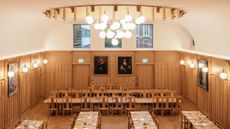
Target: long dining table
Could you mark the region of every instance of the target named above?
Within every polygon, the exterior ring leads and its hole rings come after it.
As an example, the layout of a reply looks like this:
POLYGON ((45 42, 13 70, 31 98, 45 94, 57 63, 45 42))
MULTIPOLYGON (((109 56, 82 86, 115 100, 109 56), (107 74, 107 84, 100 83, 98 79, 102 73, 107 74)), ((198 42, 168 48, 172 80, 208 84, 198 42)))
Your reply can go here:
POLYGON ((130 112, 131 117, 133 125, 133 128, 136 129, 158 129, 158 128, 152 117, 150 113, 146 111, 139 111, 137 112, 130 112))
MULTIPOLYGON (((199 111, 183 111, 181 112, 182 114, 182 120, 186 120, 192 125, 193 129, 219 129, 219 127, 212 122, 203 114, 199 111)), ((182 123, 182 129, 184 128, 184 123, 182 123)))
MULTIPOLYGON (((144 104, 142 103, 147 103, 152 104, 150 103, 155 103, 157 102, 157 98, 132 98, 132 102, 137 103, 144 104)), ((87 102, 90 103, 100 103, 102 102, 102 98, 100 97, 95 97, 91 98, 86 98, 87 102)), ((80 104, 84 102, 84 98, 71 98, 70 102, 74 104, 80 104)), ((54 103, 60 104, 65 103, 66 103, 67 98, 54 98, 54 103)), ((118 102, 125 103, 129 103, 129 99, 126 97, 119 97, 118 100, 118 102)), ((112 97, 108 97, 106 102, 109 103, 115 103, 116 101, 116 99, 112 97)), ((169 100, 169 102, 174 103, 176 103, 178 98, 176 97, 170 97, 169 100)), ((159 103, 165 103, 166 101, 166 97, 164 97, 160 98, 162 97, 158 98, 159 99, 159 103)), ((51 103, 51 98, 47 98, 47 99, 43 102, 47 104, 51 103)), ((178 101, 181 102, 181 100, 178 101)))
POLYGON ((96 129, 98 128, 98 124, 100 123, 98 123, 100 118, 99 117, 99 113, 97 112, 80 112, 78 117, 75 122, 74 128, 72 129, 96 129))
POLYGON ((32 120, 25 120, 23 121, 22 122, 22 123, 15 128, 17 129, 47 129, 47 125, 46 121, 32 120))

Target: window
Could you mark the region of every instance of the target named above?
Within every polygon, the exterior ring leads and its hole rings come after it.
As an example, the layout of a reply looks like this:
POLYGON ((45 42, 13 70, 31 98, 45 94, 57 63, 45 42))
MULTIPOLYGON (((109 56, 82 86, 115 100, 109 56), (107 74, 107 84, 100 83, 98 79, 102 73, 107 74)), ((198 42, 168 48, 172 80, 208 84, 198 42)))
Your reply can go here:
POLYGON ((122 48, 122 40, 120 39, 118 39, 118 45, 114 46, 112 43, 112 39, 105 38, 105 48, 122 48))
POLYGON ((73 47, 76 48, 90 48, 90 25, 76 24, 73 25, 74 40, 73 47))
POLYGON ((139 24, 138 26, 137 24, 136 33, 136 44, 137 48, 153 48, 153 25, 151 24, 139 24))

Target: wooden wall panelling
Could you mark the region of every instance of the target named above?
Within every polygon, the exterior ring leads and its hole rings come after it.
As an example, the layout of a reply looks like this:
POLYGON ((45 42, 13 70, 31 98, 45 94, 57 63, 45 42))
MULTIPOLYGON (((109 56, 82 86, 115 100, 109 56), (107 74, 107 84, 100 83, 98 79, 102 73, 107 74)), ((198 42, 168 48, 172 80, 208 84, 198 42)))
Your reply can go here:
POLYGON ((45 73, 45 83, 46 91, 45 95, 47 96, 49 95, 49 91, 53 89, 59 89, 68 88, 72 88, 72 52, 66 51, 62 51, 58 52, 47 52, 46 51, 44 59, 45 58, 49 60, 49 64, 42 66, 46 68, 45 73))
POLYGON ((141 89, 153 89, 154 87, 154 79, 155 81, 154 74, 154 52, 150 51, 141 51, 139 52, 140 51, 136 52, 135 56, 135 60, 137 76, 137 87, 141 89), (148 61, 147 63, 143 63, 143 59, 145 59, 143 58, 148 59, 148 61))
POLYGON ((4 92, 3 94, 5 86, 4 85, 4 80, 0 80, 0 119, 1 117, 0 122, 0 129, 3 129, 4 127, 4 92))
POLYGON ((84 89, 88 88, 88 86, 90 82, 90 78, 91 64, 91 53, 89 52, 73 52, 72 54, 73 70, 73 78, 72 82, 73 84, 73 88, 78 89, 84 89), (80 59, 84 59, 85 62, 83 63, 79 63, 78 60, 80 59))
POLYGON ((90 71, 89 67, 91 66, 88 65, 84 65, 84 64, 82 65, 74 65, 73 68, 73 88, 76 89, 87 89, 89 84, 89 77, 90 71))
POLYGON ((42 82, 41 84, 42 79, 41 66, 42 65, 41 54, 39 53, 37 54, 35 54, 31 55, 31 62, 32 66, 35 60, 39 60, 40 62, 40 64, 38 68, 33 68, 33 65, 31 70, 30 73, 30 80, 31 78, 30 84, 31 86, 30 91, 30 95, 31 99, 30 100, 31 106, 34 106, 35 105, 42 100, 43 97, 42 96, 43 89, 42 88, 42 82))
POLYGON ((197 55, 186 53, 184 53, 185 67, 186 67, 185 70, 185 82, 186 80, 184 88, 186 88, 185 91, 185 97, 189 100, 194 104, 197 105, 198 99, 198 95, 197 91, 198 93, 197 77, 197 55), (191 59, 195 65, 196 63, 196 67, 193 69, 188 66, 188 63, 191 59))
POLYGON ((179 71, 180 67, 179 63, 180 59, 180 55, 179 52, 173 51, 156 51, 155 54, 155 88, 165 88, 169 89, 174 90, 179 94, 180 94, 180 79, 179 81, 180 69, 179 71))
POLYGON ((20 75, 19 73, 20 77, 20 103, 21 109, 20 107, 21 113, 22 113, 26 111, 31 105, 30 102, 31 102, 30 98, 31 100, 31 93, 30 95, 31 91, 30 92, 31 85, 30 70, 26 73, 22 72, 22 70, 25 64, 29 66, 31 66, 30 56, 25 56, 20 58, 20 71, 19 69, 20 75))
MULTIPOLYGON (((19 91, 14 94, 10 96, 8 96, 8 86, 7 88, 8 84, 7 71, 8 71, 7 69, 7 65, 10 63, 18 63, 19 65, 19 58, 14 58, 6 60, 5 65, 5 72, 6 70, 5 76, 6 80, 5 81, 5 90, 4 88, 5 95, 4 100, 5 98, 4 103, 5 101, 4 106, 4 125, 6 128, 10 126, 12 125, 10 124, 17 122, 20 116, 20 93, 19 91)), ((19 87, 20 89, 20 85, 19 83, 19 87)))

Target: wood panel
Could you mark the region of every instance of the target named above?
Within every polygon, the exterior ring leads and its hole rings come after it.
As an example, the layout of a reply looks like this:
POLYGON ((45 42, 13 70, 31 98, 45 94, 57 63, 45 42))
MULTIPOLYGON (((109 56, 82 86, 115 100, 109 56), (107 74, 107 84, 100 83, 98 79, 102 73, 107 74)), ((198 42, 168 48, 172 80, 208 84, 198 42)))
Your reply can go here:
POLYGON ((223 68, 227 73, 229 76, 229 63, 225 60, 199 55, 187 53, 183 53, 182 55, 182 59, 184 59, 186 63, 185 66, 181 66, 181 80, 182 78, 181 84, 185 86, 182 87, 183 95, 185 97, 195 104, 201 112, 208 115, 212 118, 218 123, 220 124, 227 129, 229 128, 229 98, 230 94, 229 87, 229 80, 224 80, 220 79, 219 74, 222 70, 223 68), (187 63, 189 60, 193 60, 195 63, 197 59, 201 59, 201 58, 209 61, 209 87, 207 92, 205 89, 201 88, 197 85, 197 77, 198 79, 197 70, 199 69, 190 69, 187 63))
POLYGON ((137 72, 138 84, 138 88, 143 89, 153 89, 154 87, 154 75, 153 70, 154 72, 154 65, 150 65, 143 64, 135 66, 137 67, 137 72))
POLYGON ((0 83, 0 119, 1 117, 0 122, 0 129, 3 129, 4 127, 4 94, 3 96, 4 92, 4 80, 1 80, 0 83))
POLYGON ((49 60, 49 62, 48 64, 44 66, 45 70, 45 73, 44 78, 46 90, 45 92, 45 96, 48 96, 51 89, 64 88, 71 88, 72 86, 72 53, 70 52, 49 52, 45 53, 45 58, 49 60))
POLYGON ((31 97, 30 95, 34 92, 32 92, 30 91, 31 85, 31 80, 30 69, 27 73, 23 73, 22 71, 22 67, 23 68, 25 64, 29 66, 31 66, 31 59, 30 61, 31 57, 29 56, 25 56, 20 58, 20 71, 19 69, 20 73, 20 103, 21 107, 20 110, 21 110, 20 112, 22 113, 26 111, 31 105, 30 101, 31 97))
POLYGON ((76 89, 87 89, 89 85, 89 83, 90 67, 89 65, 74 65, 73 68, 73 88, 76 89))
POLYGON ((179 63, 178 63, 180 59, 179 58, 179 54, 178 52, 168 51, 159 51, 155 52, 155 88, 165 88, 169 89, 174 90, 179 94, 181 93, 180 84, 180 71, 180 67, 179 63))
MULTIPOLYGON (((10 96, 8 96, 8 81, 7 81, 8 79, 6 74, 5 73, 5 78, 6 78, 5 82, 4 97, 5 101, 4 99, 4 123, 5 127, 7 127, 11 126, 11 123, 13 123, 19 119, 20 113, 20 95, 19 91, 18 91, 12 95, 10 96)), ((18 63, 19 65, 19 59, 16 58, 12 59, 6 60, 5 65, 5 70, 7 73, 7 65, 10 63, 18 63)), ((19 86, 20 88, 20 83, 19 86)))

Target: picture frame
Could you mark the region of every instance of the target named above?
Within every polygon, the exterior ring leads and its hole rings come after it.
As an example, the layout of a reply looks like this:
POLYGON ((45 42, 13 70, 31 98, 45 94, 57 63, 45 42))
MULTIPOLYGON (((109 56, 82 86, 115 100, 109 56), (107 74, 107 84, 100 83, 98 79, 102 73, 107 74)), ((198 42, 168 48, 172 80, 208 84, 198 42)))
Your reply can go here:
POLYGON ((94 56, 93 58, 94 66, 93 64, 94 68, 94 75, 108 75, 108 56, 94 56))
POLYGON ((202 70, 204 67, 208 68, 208 61, 203 59, 199 59, 197 62, 198 62, 198 85, 202 88, 208 91, 208 72, 209 71, 205 72, 202 70))
POLYGON ((118 56, 117 61, 117 74, 120 75, 133 75, 133 68, 134 64, 133 66, 134 61, 133 60, 133 56, 118 56))
POLYGON ((8 96, 11 96, 17 92, 18 92, 19 80, 19 75, 18 70, 19 68, 18 63, 11 63, 7 65, 7 68, 8 72, 13 72, 13 76, 8 76, 8 96))

